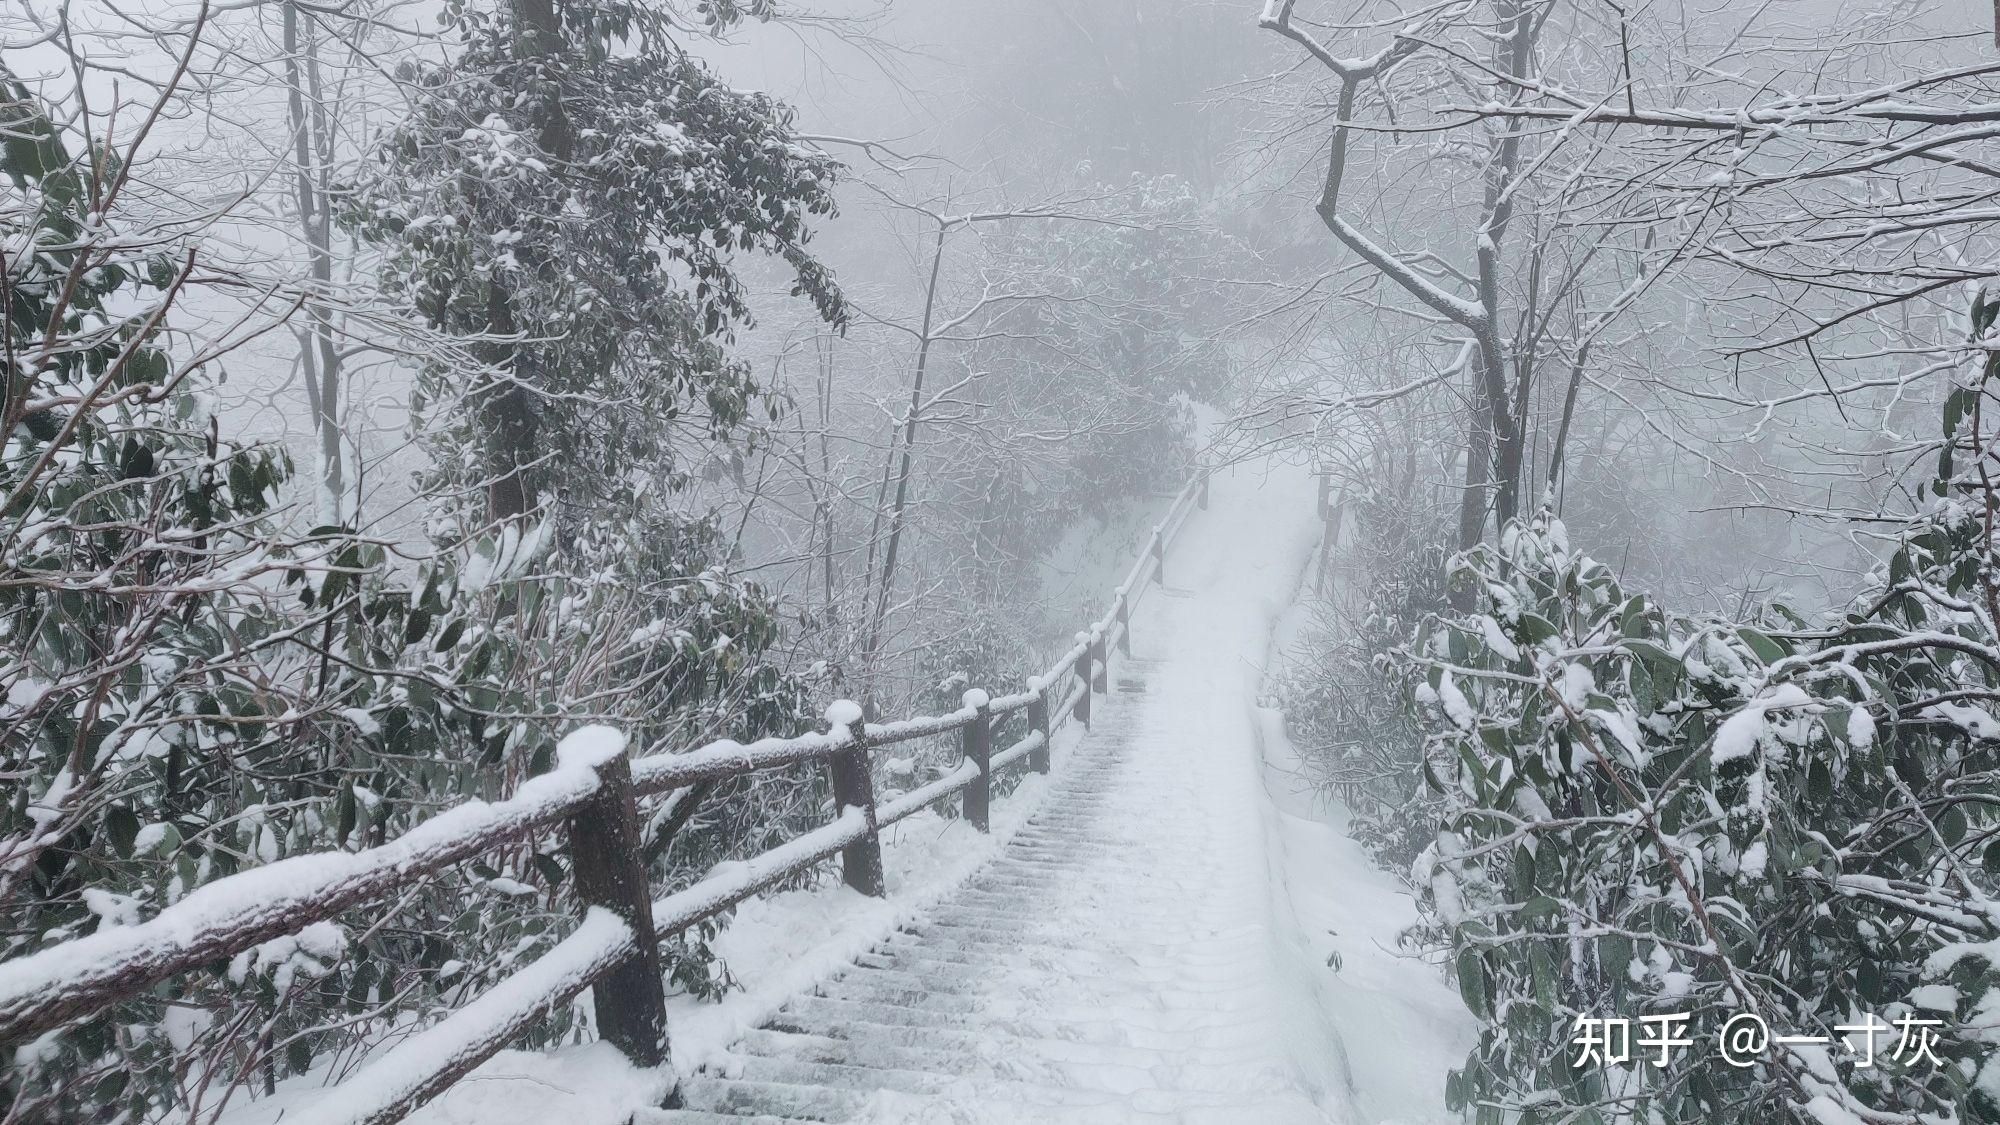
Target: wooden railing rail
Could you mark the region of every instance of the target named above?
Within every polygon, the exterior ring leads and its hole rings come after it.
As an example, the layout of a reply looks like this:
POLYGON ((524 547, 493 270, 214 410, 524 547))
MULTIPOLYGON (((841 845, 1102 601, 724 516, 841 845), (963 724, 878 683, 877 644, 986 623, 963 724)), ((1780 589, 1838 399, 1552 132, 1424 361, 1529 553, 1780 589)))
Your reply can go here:
POLYGON ((590 801, 599 784, 591 762, 575 749, 589 740, 573 735, 565 741, 555 769, 525 782, 514 797, 498 803, 466 802, 428 820, 392 842, 360 852, 329 852, 287 858, 206 884, 139 925, 109 928, 0 964, 0 1044, 16 1044, 95 1011, 118 998, 140 993, 174 976, 226 960, 267 940, 290 934, 356 906, 383 899, 435 872, 528 834, 557 825, 590 801))
POLYGON ((511 1042, 551 1008, 593 986, 597 1032, 641 1067, 665 1061, 668 1041, 657 943, 838 854, 847 884, 870 895, 884 895, 880 830, 958 794, 964 818, 981 832, 988 829, 992 779, 1018 762, 1047 773, 1053 733, 1071 717, 1089 724, 1092 694, 1106 690, 1109 645, 1128 655, 1131 613, 1150 583, 1164 584, 1165 551, 1194 509, 1207 507, 1207 474, 1202 471, 1177 494, 1101 618, 1076 635, 1076 644, 1019 692, 995 697, 973 688, 956 712, 865 724, 858 706, 842 700, 827 709, 827 731, 749 742, 719 740, 690 751, 629 758, 622 733, 590 726, 563 738, 553 770, 527 781, 506 801, 464 803, 429 819, 393 841, 366 850, 294 856, 208 883, 141 924, 106 929, 0 964, 0 1047, 21 1044, 186 973, 225 962, 250 948, 394 894, 464 860, 531 834, 565 826, 583 919, 567 938, 446 1018, 371 1060, 296 1118, 303 1125, 389 1125, 424 1104, 511 1042), (832 822, 663 898, 649 901, 636 799, 747 773, 815 761, 829 763, 836 812, 832 822), (964 761, 940 778, 878 804, 865 755, 879 747, 960 731, 964 761), (1025 711, 1027 734, 996 752, 991 745, 1001 719, 1025 711))

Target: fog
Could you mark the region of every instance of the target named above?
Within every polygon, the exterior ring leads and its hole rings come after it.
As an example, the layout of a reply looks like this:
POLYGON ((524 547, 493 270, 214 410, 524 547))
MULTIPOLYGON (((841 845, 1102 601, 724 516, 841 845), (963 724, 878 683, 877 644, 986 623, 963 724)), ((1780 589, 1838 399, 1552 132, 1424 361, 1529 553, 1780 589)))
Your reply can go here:
MULTIPOLYGON (((831 1114, 848 1102, 676 1084, 691 1075, 819 1090, 916 1044, 882 1040, 755 1078, 637 1048, 613 1009, 567 1001, 615 962, 651 1001, 757 1014, 703 1017, 721 1055, 785 1028, 761 1021, 872 946, 813 929, 840 914, 828 856, 862 898, 902 879, 955 903, 993 824, 1027 824, 1074 760, 1117 831, 1028 847, 1169 848, 1177 816, 1216 831, 1214 884, 1138 864, 1096 874, 1138 889, 1083 925, 1084 961, 1171 901, 1270 878, 1273 1007, 1246 1051, 1301 1120, 1677 1121, 1760 1114, 1820 1125, 1998 1121, 2000 617, 1992 442, 2000 117, 1994 12, 1943 0, 20 0, 0 16, 0 267, 9 319, 0 488, 0 979, 25 964, 1 1121, 265 1122, 571 940, 594 868, 565 807, 458 851, 371 926, 352 897, 297 932, 224 922, 198 980, 144 949, 86 996, 33 999, 36 966, 289 858, 376 854, 453 806, 559 788, 565 744, 665 771, 765 738, 770 756, 639 792, 607 853, 634 911, 757 876, 660 937, 662 953, 610 957, 465 1064, 521 1047, 524 1082, 569 1082, 565 1050, 602 1039, 664 1085, 653 1112, 831 1114), (1561 1057, 1586 1021, 1684 1008, 1700 1020, 1745 1011, 1826 1039, 1725 1073, 1664 1063, 1608 1081, 1561 1057), (1933 1070, 1860 1066, 1837 1049, 1868 1012, 1949 1016, 1933 1070), (897 852, 876 805, 931 791, 937 849, 897 852), (865 806, 866 834, 789 867, 770 858, 865 806), (1371 1016, 1408 1032, 1407 1060, 1357 1043, 1371 1016), (1013 741, 1037 763, 1024 783, 987 761, 1013 741), (1130 747, 1153 741, 1160 759, 1116 789, 1130 747), (1240 794, 1198 740, 1264 780, 1240 794)), ((857 1120, 935 1120, 1002 1096, 901 1079, 934 1116, 875 1100, 857 1120)), ((1227 1065, 1167 1109, 1263 1120, 1227 1065)), ((394 1111, 475 1118, 458 1070, 394 1111)), ((983 951, 925 949, 916 959, 982 965, 983 951)))

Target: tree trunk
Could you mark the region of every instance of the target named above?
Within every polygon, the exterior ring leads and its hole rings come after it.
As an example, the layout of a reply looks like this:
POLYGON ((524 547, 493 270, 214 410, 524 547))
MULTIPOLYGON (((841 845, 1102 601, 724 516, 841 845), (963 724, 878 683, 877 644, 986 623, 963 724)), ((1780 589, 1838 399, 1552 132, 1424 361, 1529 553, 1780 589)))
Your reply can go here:
MULTIPOLYGON (((1509 189, 1520 159, 1520 129, 1505 123, 1492 143, 1485 181, 1485 217, 1476 245, 1478 297, 1486 317, 1477 334, 1483 403, 1494 452, 1493 480, 1495 529, 1503 528, 1518 515, 1518 498, 1524 454, 1524 428, 1516 425, 1506 382, 1507 349, 1499 333, 1502 299, 1500 249, 1513 213, 1513 197, 1509 189)), ((1536 25, 1522 0, 1501 0, 1496 4, 1498 29, 1495 47, 1495 69, 1526 81, 1532 64, 1536 25)), ((1461 536, 1466 532, 1467 516, 1462 508, 1461 536)))
POLYGON ((504 381, 496 378, 477 396, 485 437, 487 463, 489 516, 496 523, 518 520, 534 509, 537 500, 534 483, 527 475, 534 459, 538 427, 532 394, 524 384, 530 381, 532 370, 527 358, 512 339, 518 332, 508 289, 497 282, 489 282, 487 322, 488 333, 499 338, 479 347, 480 358, 494 368, 508 372, 511 378, 504 381))
POLYGON ((868 694, 873 695, 873 667, 880 648, 905 518, 913 461, 913 448, 918 429, 923 390, 932 342, 932 326, 942 258, 948 227, 941 222, 936 234, 908 409, 901 437, 900 460, 893 503, 888 514, 888 535, 883 563, 862 655, 868 694))
POLYGON ((312 298, 306 309, 308 328, 300 333, 300 355, 309 408, 316 433, 319 474, 318 521, 325 525, 342 524, 344 483, 340 412, 343 372, 330 314, 324 304, 330 295, 332 266, 330 206, 324 179, 332 154, 332 144, 321 87, 316 35, 302 36, 298 5, 290 0, 281 8, 288 95, 288 124, 293 134, 295 194, 300 227, 308 246, 312 298))
POLYGON ((1460 504, 1458 534, 1458 545, 1461 550, 1477 545, 1483 538, 1488 511, 1488 496, 1493 458, 1493 436, 1488 410, 1476 406, 1469 416, 1464 481, 1460 504))
MULTIPOLYGON (((478 349, 481 360, 510 377, 496 381, 477 396, 485 437, 489 517, 496 523, 518 521, 536 508, 539 496, 528 471, 536 459, 539 428, 533 391, 535 371, 532 360, 513 339, 520 333, 509 289, 496 279, 488 279, 487 333, 496 339, 478 349)), ((516 27, 516 51, 522 60, 544 59, 560 55, 565 47, 559 15, 552 0, 510 0, 516 27)), ((567 163, 573 156, 573 131, 557 97, 542 99, 543 111, 536 123, 539 148, 558 162, 567 163)))
POLYGON ((819 443, 821 483, 818 518, 821 528, 821 559, 823 574, 823 601, 827 618, 830 623, 835 616, 835 582, 834 578, 835 532, 830 451, 831 405, 833 374, 832 340, 823 337, 821 341, 819 393, 819 443))
POLYGON ((1572 365, 1561 416, 1551 452, 1546 486, 1552 506, 1556 504, 1565 466, 1565 456, 1581 382, 1590 349, 1590 342, 1586 341, 1579 348, 1572 365))

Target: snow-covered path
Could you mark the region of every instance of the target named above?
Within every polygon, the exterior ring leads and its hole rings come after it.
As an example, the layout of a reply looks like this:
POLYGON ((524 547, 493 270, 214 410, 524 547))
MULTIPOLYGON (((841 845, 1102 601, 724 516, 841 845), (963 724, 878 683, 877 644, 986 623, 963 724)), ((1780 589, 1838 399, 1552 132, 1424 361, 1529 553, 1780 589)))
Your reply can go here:
POLYGON ((1167 562, 1166 582, 1135 615, 1132 658, 1113 661, 1112 690, 1091 733, 1058 767, 1049 795, 990 865, 837 978, 798 998, 682 1088, 688 1109, 640 1115, 641 1123, 787 1118, 881 1122, 1087 1121, 1343 1122, 1361 1119, 1338 1028, 1304 958, 1323 956, 1292 932, 1301 922, 1286 883, 1260 747, 1262 716, 1255 703, 1275 621, 1291 601, 1316 533, 1310 478, 1295 470, 1253 468, 1217 478, 1209 510, 1197 514, 1167 562))

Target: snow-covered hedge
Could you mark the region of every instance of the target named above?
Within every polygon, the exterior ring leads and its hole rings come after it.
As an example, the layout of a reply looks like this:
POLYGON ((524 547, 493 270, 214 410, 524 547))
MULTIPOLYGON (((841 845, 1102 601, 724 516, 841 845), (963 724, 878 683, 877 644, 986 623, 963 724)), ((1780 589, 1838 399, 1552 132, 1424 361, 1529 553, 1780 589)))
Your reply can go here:
POLYGON ((1910 528, 1872 589, 1829 625, 1815 628, 1777 604, 1746 622, 1681 616, 1620 585, 1609 569, 1572 547, 1561 524, 1546 518, 1458 558, 1456 577, 1477 589, 1476 609, 1432 623, 1404 656, 1432 725, 1423 768, 1446 808, 1444 824, 1415 868, 1434 941, 1449 952, 1466 1002, 1485 1023, 1478 1047, 1448 1083, 1449 1101, 1485 1121, 1762 1120, 1902 1122, 2000 1120, 2000 724, 2000 647, 1990 603, 1991 534, 1980 508, 1941 500, 1933 516, 1910 528), (1660 1067, 1643 1051, 1630 1066, 1576 1065, 1578 1019, 1627 1018, 1685 1012, 1694 1044, 1660 1067), (1838 1030, 1873 1017, 1892 1025, 1901 1018, 1936 1019, 1938 1065, 1889 1057, 1901 1034, 1878 1038, 1875 1066, 1860 1066, 1864 1043, 1838 1030), (1756 1013, 1775 1035, 1830 1037, 1825 1044, 1772 1045, 1755 1066, 1733 1067, 1717 1057, 1716 1033, 1737 1013, 1756 1013))

